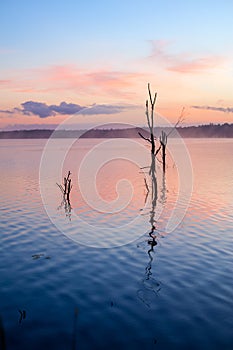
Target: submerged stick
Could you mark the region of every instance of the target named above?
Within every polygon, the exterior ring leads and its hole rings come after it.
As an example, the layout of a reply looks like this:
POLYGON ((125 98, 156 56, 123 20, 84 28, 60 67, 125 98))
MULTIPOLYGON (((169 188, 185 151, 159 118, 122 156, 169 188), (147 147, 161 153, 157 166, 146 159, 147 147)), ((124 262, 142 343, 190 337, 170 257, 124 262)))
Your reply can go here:
POLYGON ((71 173, 69 170, 67 177, 64 177, 64 182, 63 180, 64 187, 60 184, 56 183, 57 185, 60 189, 64 196, 65 197, 66 195, 66 199, 69 203, 70 201, 70 193, 72 188, 70 176, 71 174, 71 173))
POLYGON ((163 167, 163 171, 165 174, 166 166, 166 150, 167 140, 167 136, 165 132, 163 130, 162 133, 160 137, 160 142, 162 149, 162 155, 163 167))

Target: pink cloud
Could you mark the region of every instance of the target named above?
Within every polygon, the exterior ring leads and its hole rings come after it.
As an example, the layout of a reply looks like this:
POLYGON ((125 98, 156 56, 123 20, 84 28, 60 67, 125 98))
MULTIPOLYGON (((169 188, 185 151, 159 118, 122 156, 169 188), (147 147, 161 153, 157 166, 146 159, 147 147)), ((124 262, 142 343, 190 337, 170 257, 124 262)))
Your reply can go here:
POLYGON ((168 49, 171 43, 169 41, 161 40, 154 40, 156 41, 151 41, 152 48, 151 51, 151 55, 148 57, 151 58, 153 61, 154 59, 167 64, 174 62, 174 55, 172 55, 168 53, 168 49))
POLYGON ((6 86, 10 86, 8 85, 11 84, 11 80, 7 79, 3 80, 5 79, 1 80, 0 81, 0 85, 6 86))
POLYGON ((223 63, 223 59, 222 59, 218 57, 202 57, 204 58, 195 59, 188 61, 181 62, 167 68, 168 70, 181 73, 196 73, 212 69, 217 67, 223 63))
POLYGON ((105 70, 94 70, 82 69, 74 65, 66 65, 45 67, 39 69, 27 70, 11 73, 11 75, 14 75, 14 79, 8 79, 0 80, 0 89, 8 89, 14 92, 25 93, 42 93, 71 91, 80 95, 97 96, 108 96, 112 98, 117 97, 117 98, 130 99, 134 96, 135 86, 141 78, 145 79, 143 73, 105 70))
POLYGON ((166 69, 166 70, 181 73, 198 73, 210 70, 215 68, 223 64, 226 60, 225 58, 218 56, 213 56, 209 55, 201 57, 193 57, 193 55, 189 53, 185 53, 175 54, 169 53, 170 42, 158 40, 159 41, 152 41, 152 53, 149 57, 149 59, 154 61, 166 69))
POLYGON ((43 71, 46 75, 46 79, 49 85, 53 88, 54 86, 54 82, 59 83, 59 88, 63 89, 64 87, 73 89, 77 89, 81 91, 85 90, 90 91, 97 91, 105 93, 114 91, 117 94, 122 94, 121 89, 131 87, 135 84, 136 79, 138 79, 140 75, 139 73, 131 73, 116 71, 97 70, 97 71, 84 70, 79 68, 75 66, 67 65, 62 66, 55 66, 47 68, 43 71))

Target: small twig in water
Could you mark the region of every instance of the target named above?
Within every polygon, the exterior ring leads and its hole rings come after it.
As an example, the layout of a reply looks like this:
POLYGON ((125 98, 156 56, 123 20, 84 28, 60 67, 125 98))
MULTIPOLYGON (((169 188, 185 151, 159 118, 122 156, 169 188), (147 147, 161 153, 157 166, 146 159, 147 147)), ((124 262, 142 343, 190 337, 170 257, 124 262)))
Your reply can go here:
POLYGON ((24 310, 19 310, 21 309, 18 310, 20 314, 19 324, 21 324, 22 320, 26 318, 26 311, 24 310))

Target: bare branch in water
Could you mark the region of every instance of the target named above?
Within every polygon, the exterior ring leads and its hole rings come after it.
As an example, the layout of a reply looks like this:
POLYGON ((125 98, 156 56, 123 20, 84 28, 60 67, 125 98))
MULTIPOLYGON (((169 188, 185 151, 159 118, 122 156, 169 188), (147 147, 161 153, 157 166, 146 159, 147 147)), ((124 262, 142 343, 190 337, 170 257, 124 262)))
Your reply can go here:
POLYGON ((180 125, 182 124, 185 119, 185 107, 183 107, 180 115, 175 125, 174 124, 174 128, 168 133, 167 137, 180 125))
POLYGON ((62 185, 61 185, 57 183, 56 182, 57 185, 60 189, 63 194, 65 194, 65 190, 63 189, 62 185))
POLYGON ((154 98, 152 101, 152 97, 150 89, 150 85, 148 82, 148 90, 151 106, 154 111, 154 106, 156 101, 157 95, 157 93, 155 93, 154 98))
POLYGON ((159 152, 161 148, 161 144, 160 146, 157 150, 155 154, 156 157, 159 152))
POLYGON ((145 137, 139 132, 138 131, 139 136, 150 143, 151 143, 151 140, 150 139, 145 137))
POLYGON ((63 186, 57 183, 56 183, 57 185, 60 189, 63 194, 64 198, 66 195, 66 198, 69 204, 70 200, 70 193, 72 188, 70 176, 71 174, 71 173, 69 170, 67 177, 64 177, 64 189, 63 186))
POLYGON ((146 167, 142 167, 139 169, 147 169, 151 167, 149 166, 144 166, 146 167))
POLYGON ((149 188, 145 177, 144 180, 145 186, 147 190, 147 192, 149 192, 149 188))

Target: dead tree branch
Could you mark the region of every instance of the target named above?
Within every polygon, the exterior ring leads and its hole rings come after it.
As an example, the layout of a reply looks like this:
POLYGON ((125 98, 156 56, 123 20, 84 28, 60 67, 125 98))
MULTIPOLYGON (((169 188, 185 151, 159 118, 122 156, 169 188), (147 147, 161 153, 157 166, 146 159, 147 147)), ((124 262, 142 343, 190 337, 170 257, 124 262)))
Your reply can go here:
POLYGON ((64 179, 63 183, 64 187, 60 184, 56 183, 57 185, 60 189, 63 194, 64 197, 64 199, 65 197, 69 204, 70 200, 70 193, 72 188, 70 176, 71 174, 71 173, 69 170, 67 177, 64 177, 64 179))
POLYGON ((150 139, 145 137, 139 132, 138 131, 139 136, 148 142, 151 143, 151 140, 150 139))
POLYGON ((162 133, 160 137, 160 142, 162 149, 162 153, 163 167, 163 171, 165 174, 166 166, 166 150, 167 140, 167 136, 165 132, 163 130, 162 133))
POLYGON ((168 133, 167 138, 170 134, 171 136, 172 131, 173 133, 174 131, 178 126, 182 124, 185 119, 185 107, 183 107, 180 115, 177 121, 172 130, 168 133))

